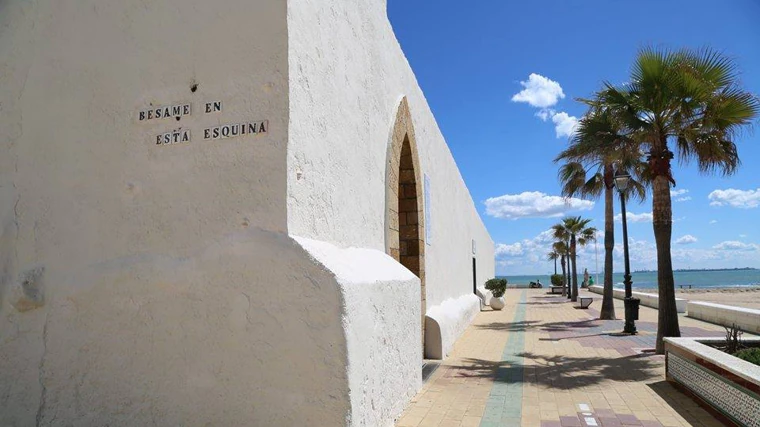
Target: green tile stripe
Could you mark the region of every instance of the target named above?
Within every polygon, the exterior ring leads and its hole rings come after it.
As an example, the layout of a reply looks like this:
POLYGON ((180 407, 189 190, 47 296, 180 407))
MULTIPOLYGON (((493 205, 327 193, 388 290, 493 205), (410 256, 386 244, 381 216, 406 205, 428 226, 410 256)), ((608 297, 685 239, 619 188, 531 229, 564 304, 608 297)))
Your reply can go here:
MULTIPOLYGON (((523 389, 522 390, 524 367, 523 369, 524 358, 518 355, 523 353, 525 345, 525 331, 510 331, 509 336, 501 357, 502 362, 497 370, 492 389, 490 393, 480 425, 482 427, 511 426, 519 426, 521 421, 523 389)), ((515 310, 513 323, 523 322, 525 320, 526 310, 527 291, 522 291, 519 303, 515 310)))

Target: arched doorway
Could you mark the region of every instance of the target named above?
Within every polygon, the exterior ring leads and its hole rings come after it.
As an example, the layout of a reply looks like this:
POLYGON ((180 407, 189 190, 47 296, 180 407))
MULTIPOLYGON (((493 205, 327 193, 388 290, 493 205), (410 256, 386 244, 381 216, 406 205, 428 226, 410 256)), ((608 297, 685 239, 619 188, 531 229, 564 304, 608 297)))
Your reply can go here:
POLYGON ((424 252, 425 248, 424 237, 424 211, 421 172, 411 115, 406 98, 403 98, 399 105, 387 154, 386 187, 386 252, 421 279, 421 343, 424 353, 426 301, 424 252))
POLYGON ((418 206, 418 198, 415 169, 408 137, 403 141, 399 166, 398 203, 399 240, 400 262, 419 278, 420 276, 420 245, 419 222, 420 212, 418 206))

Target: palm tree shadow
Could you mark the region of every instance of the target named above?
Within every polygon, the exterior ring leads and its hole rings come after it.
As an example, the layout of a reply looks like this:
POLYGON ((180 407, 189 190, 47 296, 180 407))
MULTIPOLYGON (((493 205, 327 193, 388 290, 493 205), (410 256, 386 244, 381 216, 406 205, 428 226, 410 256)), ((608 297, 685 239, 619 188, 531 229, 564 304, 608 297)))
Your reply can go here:
MULTIPOLYGON (((595 333, 597 334, 580 335, 576 335, 563 337, 553 338, 540 338, 537 340, 542 341, 554 341, 554 342, 563 340, 568 339, 574 339, 590 337, 597 336, 614 336, 614 334, 612 333, 595 333)), ((627 336, 631 336, 628 334, 624 335, 627 336)))
POLYGON ((559 332, 582 329, 595 328, 602 326, 598 321, 598 319, 586 319, 588 320, 555 322, 543 323, 541 326, 541 330, 548 332, 559 332))
POLYGON ((537 323, 541 323, 538 321, 521 321, 517 322, 494 322, 486 324, 478 325, 474 326, 479 329, 495 330, 509 332, 523 332, 532 327, 537 323))
POLYGON ((523 352, 515 356, 523 359, 522 363, 506 361, 495 361, 473 358, 464 358, 461 365, 451 367, 462 377, 491 379, 496 382, 513 383, 526 383, 566 390, 598 384, 605 380, 622 381, 645 381, 660 376, 663 363, 661 359, 653 358, 645 354, 640 354, 615 358, 548 356, 537 355, 530 352, 523 352), (533 362, 526 365, 525 360, 533 362))
POLYGON ((548 322, 544 323, 537 321, 501 322, 494 322, 486 324, 475 325, 476 328, 509 332, 513 332, 517 331, 521 332, 530 329, 538 329, 545 332, 561 332, 579 330, 591 328, 596 328, 602 326, 598 319, 586 319, 588 320, 574 321, 548 322))
POLYGON ((563 301, 558 301, 554 300, 556 301, 536 301, 520 302, 517 304, 525 305, 529 305, 533 306, 538 305, 553 305, 564 304, 567 302, 563 301))

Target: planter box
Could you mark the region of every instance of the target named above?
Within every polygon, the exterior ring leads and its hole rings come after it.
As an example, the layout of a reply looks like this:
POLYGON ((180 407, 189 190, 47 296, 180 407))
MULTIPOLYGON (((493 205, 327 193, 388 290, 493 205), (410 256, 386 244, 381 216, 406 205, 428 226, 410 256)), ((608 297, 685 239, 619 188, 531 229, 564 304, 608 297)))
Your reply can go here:
MULTIPOLYGON (((760 367, 725 353, 705 344, 715 344, 724 343, 723 339, 709 338, 665 338, 666 366, 666 379, 683 391, 725 423, 731 425, 760 427, 760 367)), ((760 344, 760 338, 747 338, 744 342, 760 344)))
POLYGON ((686 316, 729 327, 734 324, 743 331, 755 334, 760 334, 760 310, 725 305, 713 303, 690 301, 687 305, 688 315, 686 316))
MULTIPOLYGON (((644 293, 632 291, 632 297, 641 299, 641 305, 653 308, 658 309, 659 296, 655 294, 644 293)), ((686 313, 687 300, 680 298, 676 298, 677 313, 686 313)), ((623 299, 625 296, 625 291, 622 289, 613 289, 613 297, 617 299, 623 299)), ((603 286, 595 285, 588 288, 592 293, 603 294, 603 286)))

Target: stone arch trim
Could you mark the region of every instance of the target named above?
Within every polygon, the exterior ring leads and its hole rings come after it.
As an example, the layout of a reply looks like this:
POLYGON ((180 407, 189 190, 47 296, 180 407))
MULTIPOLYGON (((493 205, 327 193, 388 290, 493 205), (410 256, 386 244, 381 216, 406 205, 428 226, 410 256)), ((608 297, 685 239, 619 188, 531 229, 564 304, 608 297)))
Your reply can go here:
POLYGON ((419 159, 412 118, 407 98, 403 97, 398 105, 387 153, 386 182, 386 252, 395 259, 417 274, 421 283, 421 317, 422 343, 424 347, 425 337, 426 291, 425 284, 425 240, 423 175, 419 159), (405 253, 404 237, 415 236, 416 247, 412 254, 405 253), (407 220, 399 218, 399 211, 407 211, 407 220), (410 211, 410 202, 416 207, 416 216, 410 211), (400 198, 404 206, 399 206, 400 198), (403 202, 408 196, 408 202, 403 202))

